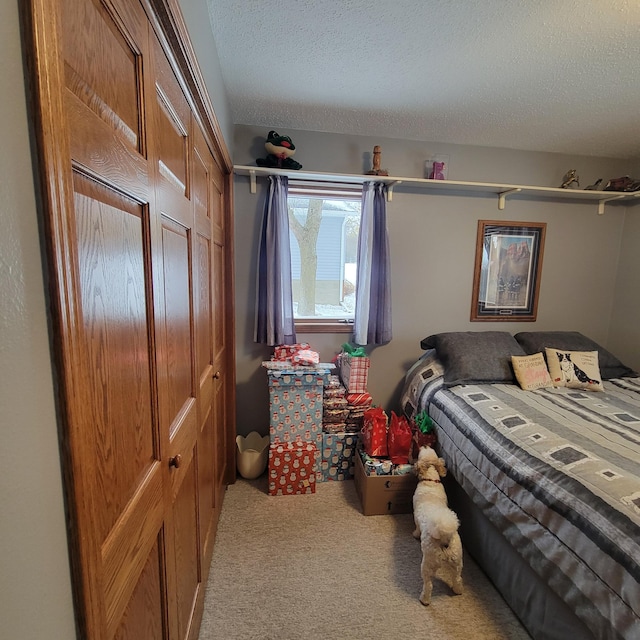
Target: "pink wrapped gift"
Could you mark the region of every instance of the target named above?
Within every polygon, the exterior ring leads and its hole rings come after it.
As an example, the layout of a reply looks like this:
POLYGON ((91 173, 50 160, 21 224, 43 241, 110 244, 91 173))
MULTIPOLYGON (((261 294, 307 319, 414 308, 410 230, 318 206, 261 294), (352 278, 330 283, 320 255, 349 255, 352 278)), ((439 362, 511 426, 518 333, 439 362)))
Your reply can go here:
POLYGON ((290 345, 281 345, 275 346, 272 360, 279 361, 292 361, 292 359, 299 351, 308 350, 310 347, 309 343, 297 343, 290 345))
POLYGON ((309 349, 301 349, 292 356, 291 360, 294 364, 306 366, 311 365, 315 365, 319 363, 319 354, 316 352, 309 349))

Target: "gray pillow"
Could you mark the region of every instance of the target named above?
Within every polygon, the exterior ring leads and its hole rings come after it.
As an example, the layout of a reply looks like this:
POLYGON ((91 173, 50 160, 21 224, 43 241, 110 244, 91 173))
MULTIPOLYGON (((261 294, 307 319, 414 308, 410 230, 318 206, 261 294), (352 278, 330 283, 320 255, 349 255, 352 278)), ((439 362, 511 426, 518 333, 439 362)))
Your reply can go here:
POLYGON ((511 355, 523 356, 527 355, 511 334, 503 331, 494 331, 470 332, 448 332, 431 335, 420 342, 422 349, 436 348, 437 356, 444 368, 444 385, 449 387, 461 384, 504 383, 517 383, 511 364, 511 355))
POLYGON ((578 332, 572 331, 540 331, 536 332, 520 332, 514 336, 517 341, 529 355, 539 352, 545 353, 545 347, 562 350, 573 351, 598 351, 598 359, 601 377, 604 380, 622 377, 638 377, 637 373, 622 363, 617 357, 589 338, 578 332))

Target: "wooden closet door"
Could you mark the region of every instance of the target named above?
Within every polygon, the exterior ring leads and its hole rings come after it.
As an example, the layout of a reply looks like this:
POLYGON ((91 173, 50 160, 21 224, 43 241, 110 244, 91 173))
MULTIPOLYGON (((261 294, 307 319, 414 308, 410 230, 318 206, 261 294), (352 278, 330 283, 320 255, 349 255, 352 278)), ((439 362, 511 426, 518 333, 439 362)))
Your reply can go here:
POLYGON ((27 0, 22 4, 36 104, 38 146, 57 370, 60 384, 61 447, 70 524, 70 544, 79 636, 83 640, 196 640, 203 601, 203 590, 231 452, 217 453, 216 447, 230 444, 225 421, 233 407, 233 326, 220 309, 233 298, 226 282, 232 260, 222 237, 230 201, 224 201, 231 165, 224 149, 226 175, 219 167, 211 150, 222 151, 190 56, 173 64, 189 47, 180 18, 164 0, 27 0), (158 40, 166 27, 180 43, 158 40))
POLYGON ((214 530, 214 518, 217 514, 214 481, 215 473, 214 394, 214 381, 221 375, 214 368, 214 357, 213 342, 214 330, 213 313, 214 305, 212 283, 212 178, 213 158, 199 124, 194 118, 193 141, 193 170, 192 199, 195 217, 195 267, 194 271, 195 289, 196 370, 199 388, 198 415, 198 454, 200 537, 201 554, 206 564, 211 556, 214 530))
POLYGON ((74 527, 81 557, 76 568, 82 579, 84 634, 90 639, 168 639, 165 574, 166 570, 163 490, 166 476, 157 401, 152 263, 154 259, 154 199, 146 111, 153 84, 149 76, 148 21, 138 2, 65 0, 58 5, 61 30, 63 116, 59 126, 67 134, 69 166, 73 167, 71 206, 60 212, 60 232, 54 250, 60 261, 60 303, 64 320, 60 343, 67 362, 64 389, 71 463, 66 471, 72 482, 74 527))
POLYGON ((234 377, 229 359, 229 346, 227 342, 228 331, 233 322, 231 311, 232 307, 228 301, 228 271, 226 267, 228 260, 227 232, 224 213, 225 209, 224 186, 222 170, 214 163, 212 175, 212 221, 213 227, 212 250, 213 312, 214 333, 213 337, 214 379, 214 423, 216 462, 215 467, 215 484, 220 497, 229 472, 229 450, 235 450, 235 443, 231 442, 232 436, 229 429, 228 398, 230 394, 230 385, 234 385, 234 377))
POLYGON ((161 254, 154 263, 163 267, 156 269, 155 293, 158 366, 158 388, 161 442, 166 446, 170 477, 165 493, 167 585, 171 637, 181 640, 188 638, 191 631, 196 602, 202 579, 198 518, 198 464, 197 460, 198 412, 198 380, 196 368, 195 317, 197 284, 194 277, 196 234, 191 180, 192 150, 192 116, 189 104, 157 38, 151 33, 151 43, 155 84, 152 113, 154 136, 156 219, 161 254))

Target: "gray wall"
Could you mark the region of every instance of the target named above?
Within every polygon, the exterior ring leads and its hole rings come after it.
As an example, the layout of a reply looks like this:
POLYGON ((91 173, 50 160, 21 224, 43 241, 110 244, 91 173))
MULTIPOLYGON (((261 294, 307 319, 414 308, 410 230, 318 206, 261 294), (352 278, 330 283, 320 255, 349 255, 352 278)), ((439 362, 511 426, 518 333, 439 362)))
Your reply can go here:
MULTIPOLYGON (((612 310, 608 348, 618 355, 624 362, 640 371, 640 208, 629 208, 625 221, 619 258, 614 303, 612 310)), ((640 173, 633 173, 635 177, 640 173)))
POLYGON ((214 106, 215 115, 230 153, 233 154, 233 123, 225 89, 217 51, 211 30, 206 0, 179 0, 179 3, 194 51, 195 51, 208 93, 214 106))
MULTIPOLYGON (((421 353, 419 341, 431 333, 454 330, 579 330, 607 347, 616 289, 624 287, 616 272, 626 219, 639 220, 640 209, 607 205, 605 215, 597 215, 596 204, 509 198, 504 211, 498 211, 496 198, 459 195, 432 195, 418 189, 397 187, 387 209, 391 256, 393 320, 394 338, 390 344, 372 349, 369 388, 375 402, 389 409, 395 408, 404 372, 421 353), (478 219, 547 222, 547 229, 537 323, 473 323, 469 321, 477 225, 478 219)), ((577 168, 583 186, 600 177, 607 179, 631 172, 627 163, 614 160, 418 142, 299 131, 279 131, 290 135, 297 147, 296 158, 306 170, 359 174, 371 168, 371 152, 375 143, 382 146, 382 165, 391 175, 424 177, 424 159, 437 152, 450 155, 449 179, 557 186, 568 168, 577 168)), ((270 357, 271 350, 253 342, 255 258, 265 192, 265 180, 259 180, 258 194, 250 195, 247 177, 235 177, 237 330, 238 432, 268 431, 266 377, 259 362, 270 357)), ((255 158, 264 156, 265 129, 245 126, 235 126, 235 164, 255 164, 255 158)), ((304 334, 297 337, 311 343, 325 362, 334 358, 348 334, 304 334)), ((637 233, 625 233, 625 254, 629 261, 638 253, 639 237, 637 233)), ((631 326, 639 326, 640 312, 637 301, 629 319, 631 326)), ((640 368, 640 362, 629 357, 619 348, 619 357, 640 368)), ((629 329, 637 341, 638 330, 629 329)), ((626 231, 634 231, 629 221, 626 231)))
POLYGON ((21 640, 71 640, 75 634, 54 401, 39 242, 24 91, 17 3, 13 0, 1 0, 0 5, 0 56, 3 62, 0 73, 0 138, 3 142, 0 157, 0 207, 2 226, 0 237, 0 382, 0 414, 2 441, 0 544, 0 617, 2 638, 21 640))

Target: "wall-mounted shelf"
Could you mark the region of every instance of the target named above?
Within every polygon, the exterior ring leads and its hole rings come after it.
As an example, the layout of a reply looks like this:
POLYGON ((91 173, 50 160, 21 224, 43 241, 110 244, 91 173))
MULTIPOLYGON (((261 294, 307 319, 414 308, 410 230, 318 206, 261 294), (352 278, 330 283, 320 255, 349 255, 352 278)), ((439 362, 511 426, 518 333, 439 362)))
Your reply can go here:
POLYGON ((494 194, 498 196, 498 209, 503 211, 507 197, 519 194, 536 198, 595 202, 598 206, 598 214, 603 215, 606 202, 623 201, 630 204, 640 202, 640 192, 622 192, 569 189, 536 186, 445 180, 447 181, 415 178, 329 173, 287 170, 241 165, 234 165, 235 174, 249 177, 251 193, 256 193, 257 176, 284 175, 295 179, 323 182, 358 184, 371 181, 381 182, 387 185, 387 200, 392 201, 394 187, 401 185, 410 186, 433 191, 456 193, 465 192, 494 194))

